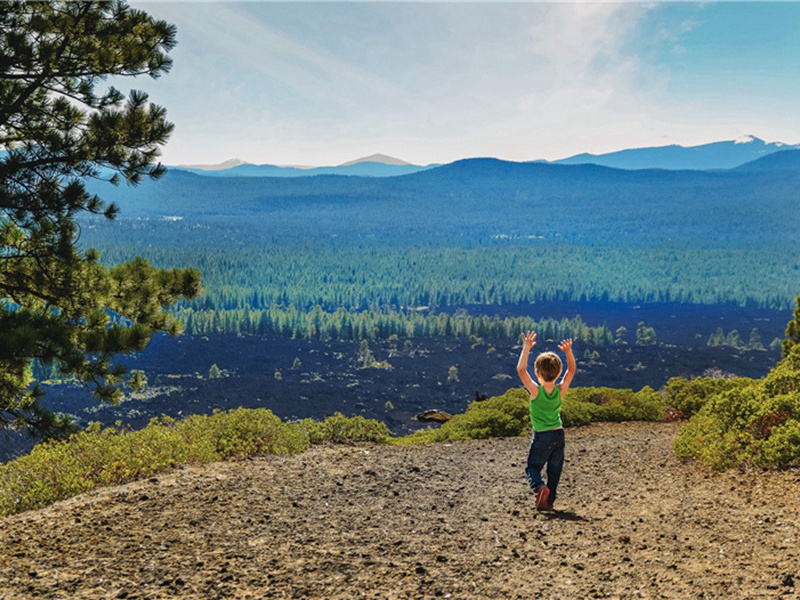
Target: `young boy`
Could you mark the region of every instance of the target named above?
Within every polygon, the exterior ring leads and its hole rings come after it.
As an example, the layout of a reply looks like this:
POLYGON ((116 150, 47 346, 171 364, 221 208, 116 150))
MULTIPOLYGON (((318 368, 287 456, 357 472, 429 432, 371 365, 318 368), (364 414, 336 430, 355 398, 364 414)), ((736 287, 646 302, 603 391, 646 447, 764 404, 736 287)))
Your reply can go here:
POLYGON ((565 339, 557 347, 567 355, 567 369, 560 383, 556 385, 556 380, 561 373, 563 365, 561 359, 554 352, 546 352, 539 355, 535 362, 535 374, 539 383, 534 382, 527 370, 529 352, 536 342, 536 332, 530 331, 522 334, 523 346, 517 367, 517 371, 525 387, 530 393, 530 414, 534 432, 529 450, 525 472, 529 483, 536 496, 536 509, 540 511, 553 509, 564 460, 565 437, 560 412, 563 397, 570 385, 576 370, 576 364, 572 350, 572 339, 565 339), (541 471, 546 464, 547 484, 542 480, 541 471))

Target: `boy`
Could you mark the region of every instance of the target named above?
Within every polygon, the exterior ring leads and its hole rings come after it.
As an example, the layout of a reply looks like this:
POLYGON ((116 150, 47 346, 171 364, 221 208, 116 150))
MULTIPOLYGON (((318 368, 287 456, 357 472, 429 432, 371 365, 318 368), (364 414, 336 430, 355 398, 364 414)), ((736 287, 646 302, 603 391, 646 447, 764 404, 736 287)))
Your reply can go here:
POLYGON ((530 414, 534 433, 529 449, 526 470, 527 479, 536 496, 536 507, 537 511, 552 510, 556 498, 557 488, 563 467, 564 457, 565 437, 560 412, 563 397, 570 385, 576 370, 576 364, 572 350, 572 339, 565 339, 557 347, 566 354, 567 361, 567 369, 560 383, 556 385, 556 380, 560 374, 563 366, 560 358, 554 352, 546 352, 539 355, 535 362, 535 374, 539 384, 535 383, 527 371, 529 352, 536 342, 536 333, 531 331, 522 334, 523 346, 516 370, 530 395, 530 414), (547 484, 542 480, 541 471, 546 464, 547 484))

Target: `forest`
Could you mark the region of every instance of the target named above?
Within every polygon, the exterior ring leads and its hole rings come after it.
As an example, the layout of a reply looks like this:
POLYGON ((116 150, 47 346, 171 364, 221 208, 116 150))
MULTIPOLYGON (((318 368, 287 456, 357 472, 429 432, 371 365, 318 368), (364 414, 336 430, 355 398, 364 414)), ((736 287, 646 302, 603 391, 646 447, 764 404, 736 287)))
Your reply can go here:
MULTIPOLYGON (((628 171, 588 165, 576 166, 470 159, 404 176, 382 178, 326 176, 292 178, 215 178, 173 169, 161 180, 146 183, 136 189, 91 183, 104 197, 120 205, 122 216, 113 221, 91 216, 81 221, 81 245, 98 249, 110 265, 139 256, 162 268, 192 266, 202 271, 204 294, 173 306, 189 334, 230 333, 273 334, 320 339, 385 339, 390 336, 484 336, 512 339, 532 321, 491 318, 477 310, 454 315, 463 306, 520 306, 551 302, 730 305, 788 311, 800 286, 800 259, 795 243, 800 152, 786 151, 728 171, 628 171)), ((599 346, 614 337, 602 323, 545 327, 556 337, 568 335, 599 346)), ((538 322, 560 320, 564 315, 537 315, 538 322)))
MULTIPOLYGON (((762 162, 760 170, 741 168, 719 172, 624 171, 599 167, 509 163, 487 159, 460 162, 402 177, 382 178, 343 177, 269 178, 213 178, 172 170, 163 181, 149 182, 136 189, 104 187, 105 197, 120 204, 123 216, 111 222, 95 217, 82 221, 81 244, 98 248, 109 265, 139 255, 160 267, 193 266, 203 272, 205 295, 176 306, 186 319, 214 322, 214 312, 247 309, 350 311, 389 310, 404 314, 422 307, 440 311, 465 305, 504 305, 551 301, 726 304, 789 310, 800 285, 800 260, 795 243, 800 165, 770 170, 762 162)), ((215 321, 230 322, 230 316, 215 321)))

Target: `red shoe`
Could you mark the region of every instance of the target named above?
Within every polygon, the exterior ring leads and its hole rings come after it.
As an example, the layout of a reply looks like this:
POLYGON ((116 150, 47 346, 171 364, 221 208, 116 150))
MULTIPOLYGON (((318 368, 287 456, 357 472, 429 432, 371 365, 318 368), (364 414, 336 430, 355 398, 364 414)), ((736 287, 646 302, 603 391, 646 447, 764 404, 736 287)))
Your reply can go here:
POLYGON ((550 505, 548 501, 550 489, 546 485, 542 485, 536 492, 536 511, 542 511, 550 509, 550 505))

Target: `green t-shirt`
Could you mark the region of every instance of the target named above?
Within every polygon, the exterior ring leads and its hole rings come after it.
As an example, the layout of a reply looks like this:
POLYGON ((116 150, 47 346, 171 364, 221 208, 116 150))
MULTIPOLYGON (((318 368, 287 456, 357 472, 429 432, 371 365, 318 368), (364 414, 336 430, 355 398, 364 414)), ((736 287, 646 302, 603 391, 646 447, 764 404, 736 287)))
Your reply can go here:
POLYGON ((541 431, 555 429, 563 426, 560 414, 562 402, 560 389, 557 384, 552 393, 548 394, 544 387, 540 385, 537 396, 530 401, 530 416, 534 431, 541 431))

